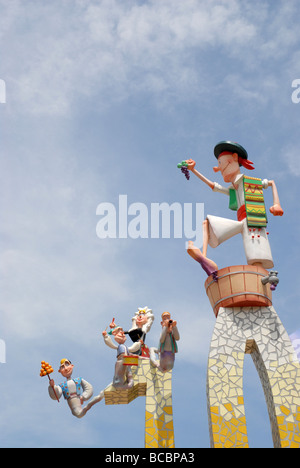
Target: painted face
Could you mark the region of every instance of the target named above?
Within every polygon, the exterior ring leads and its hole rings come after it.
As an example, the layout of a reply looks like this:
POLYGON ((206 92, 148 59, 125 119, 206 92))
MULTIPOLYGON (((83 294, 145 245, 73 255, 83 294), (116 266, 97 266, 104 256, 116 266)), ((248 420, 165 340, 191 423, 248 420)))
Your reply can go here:
POLYGON ((122 328, 118 328, 113 334, 115 341, 119 344, 124 344, 126 340, 126 336, 122 328))
POLYGON ((63 364, 62 363, 59 369, 59 372, 66 378, 70 378, 72 374, 74 366, 74 365, 70 363, 70 362, 66 360, 63 364))
POLYGON ((162 318, 162 320, 161 325, 164 326, 168 326, 169 322, 171 319, 171 315, 169 314, 164 314, 162 318))
POLYGON ((139 328, 140 328, 145 324, 148 322, 148 317, 145 313, 141 313, 137 316, 136 321, 136 323, 139 328))
POLYGON ((216 172, 220 171, 225 182, 233 182, 238 174, 240 173, 240 167, 238 161, 238 155, 235 153, 231 154, 226 154, 219 156, 218 161, 218 166, 214 168, 215 172, 216 172))

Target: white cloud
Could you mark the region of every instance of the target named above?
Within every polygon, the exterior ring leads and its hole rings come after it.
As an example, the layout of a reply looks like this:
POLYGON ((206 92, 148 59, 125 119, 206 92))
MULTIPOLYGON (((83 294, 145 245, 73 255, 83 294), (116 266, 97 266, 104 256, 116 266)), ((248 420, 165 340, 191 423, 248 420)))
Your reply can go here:
POLYGON ((299 151, 299 147, 295 145, 290 145, 288 146, 282 150, 283 157, 285 158, 287 164, 287 168, 289 172, 295 176, 299 177, 300 175, 300 170, 299 151))
MULTIPOLYGON (((162 98, 169 95, 175 97, 204 94, 208 87, 212 92, 213 80, 209 79, 209 69, 206 54, 202 58, 202 53, 211 52, 211 65, 217 56, 233 56, 252 42, 256 43, 257 26, 244 14, 243 7, 238 1, 215 0, 210 2, 191 0, 175 4, 170 0, 163 2, 153 0, 142 4, 104 0, 100 2, 76 1, 70 5, 54 2, 46 4, 41 2, 26 4, 26 16, 24 3, 16 0, 10 9, 4 8, 3 22, 6 35, 7 58, 4 66, 11 82, 15 101, 23 102, 29 112, 39 112, 51 114, 66 114, 78 96, 98 97, 96 107, 107 106, 107 99, 123 99, 134 92, 143 91, 149 92, 162 98)), ((242 55, 242 60, 248 60, 242 55)))
MULTIPOLYGON (((1 179, 1 241, 3 245, 0 264, 3 289, 1 295, 1 339, 6 342, 7 363, 1 367, 3 382, 13 383, 13 392, 6 392, 0 420, 2 445, 33 444, 41 446, 48 442, 57 445, 101 445, 116 442, 121 445, 128 420, 120 417, 124 408, 97 409, 94 429, 89 418, 77 425, 67 409, 48 399, 46 382, 37 385, 40 359, 48 359, 54 366, 65 353, 71 353, 84 377, 90 375, 97 388, 108 383, 113 371, 114 355, 104 348, 101 332, 113 316, 124 319, 124 324, 129 323, 134 307, 147 305, 153 308, 156 318, 153 329, 147 338, 147 345, 156 345, 160 330, 160 307, 164 304, 178 321, 181 336, 173 383, 182 382, 184 396, 186 379, 192 379, 195 374, 205 380, 205 366, 215 319, 203 287, 203 271, 192 267, 183 247, 169 241, 138 244, 133 241, 101 240, 96 237, 96 206, 102 201, 112 201, 118 196, 119 185, 132 189, 130 196, 138 194, 136 201, 160 197, 182 197, 185 192, 195 200, 205 200, 213 210, 220 209, 195 181, 177 187, 171 174, 157 177, 157 173, 170 167, 166 158, 176 158, 174 168, 182 148, 198 152, 199 167, 211 167, 205 152, 218 132, 243 134, 257 145, 257 128, 265 117, 268 123, 258 130, 264 134, 268 124, 272 149, 285 145, 284 161, 292 172, 299 176, 297 150, 275 134, 271 106, 267 114, 258 114, 258 104, 267 105, 276 95, 286 61, 297 71, 297 53, 292 48, 296 35, 295 23, 297 2, 244 1, 156 0, 140 2, 105 0, 44 1, 0 0, 0 40, 7 53, 2 55, 0 74, 8 89, 8 105, 4 106, 6 121, 1 179), (167 122, 156 113, 154 124, 149 108, 154 102, 169 106, 172 101, 177 114, 190 114, 183 126, 183 119, 167 122), (114 114, 112 103, 132 97, 142 97, 141 107, 148 111, 146 124, 139 126, 139 109, 131 113, 119 106, 114 114), (116 413, 122 422, 118 433, 107 434, 102 421, 116 413), (244 115, 243 124, 227 112, 226 99, 235 99, 244 115), (162 165, 150 174, 147 169, 158 160, 156 152, 168 153, 162 165), (111 110, 95 122, 91 108, 111 110), (130 136, 123 138, 128 129, 123 120, 132 117, 130 136), (135 144, 126 146, 131 137, 135 144), (16 373, 16 364, 23 363, 16 373), (253 113, 244 112, 252 106, 253 113), (49 425, 44 429, 45 417, 49 425), (193 99, 194 107, 187 106, 193 99)), ((235 243, 215 253, 221 262, 240 258, 235 243)), ((180 403, 175 410, 184 421, 187 414, 180 403)), ((266 151, 258 159, 263 166, 267 160, 266 151)), ((276 100, 282 123, 283 106, 276 100)), ((285 275, 283 263, 281 267, 282 289, 285 275)), ((201 418, 198 422, 207 430, 207 422, 201 418)), ((177 425, 179 442, 184 431, 177 425)), ((287 95, 287 104, 298 110, 287 95)), ((135 436, 141 441, 143 429, 135 436)), ((195 402, 188 401, 192 413, 195 402)), ((282 249, 277 249, 277 263, 282 249)), ((298 198, 289 191, 292 200, 298 198)), ((285 298, 290 296, 281 289, 285 298)))

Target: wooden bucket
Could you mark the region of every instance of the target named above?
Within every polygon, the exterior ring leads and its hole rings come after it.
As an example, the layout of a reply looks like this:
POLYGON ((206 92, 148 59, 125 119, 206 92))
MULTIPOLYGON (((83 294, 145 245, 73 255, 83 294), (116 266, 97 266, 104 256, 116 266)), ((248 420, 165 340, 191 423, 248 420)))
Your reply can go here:
POLYGON ((138 366, 138 355, 127 355, 123 356, 123 365, 130 366, 138 366))
POLYGON ((267 307, 272 305, 272 292, 270 288, 270 284, 263 285, 261 280, 264 276, 268 276, 269 272, 262 267, 247 265, 237 265, 224 268, 217 272, 218 280, 215 282, 212 275, 208 277, 205 283, 205 289, 216 317, 220 307, 250 307, 254 306, 263 307, 267 307))

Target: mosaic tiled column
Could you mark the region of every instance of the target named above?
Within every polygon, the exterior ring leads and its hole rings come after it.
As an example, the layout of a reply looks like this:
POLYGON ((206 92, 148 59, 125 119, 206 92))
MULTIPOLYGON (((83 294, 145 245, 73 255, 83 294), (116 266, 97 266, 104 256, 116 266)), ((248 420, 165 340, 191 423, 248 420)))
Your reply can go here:
POLYGON ((280 320, 274 308, 270 307, 239 307, 227 308, 221 307, 218 312, 209 354, 207 378, 207 393, 211 446, 233 448, 248 447, 248 443, 243 392, 243 366, 245 353, 251 354, 261 380, 264 391, 270 419, 274 447, 295 447, 300 448, 300 365, 297 359, 289 337, 280 320))
POLYGON ((211 447, 248 447, 248 442, 243 391, 243 369, 245 353, 251 355, 262 383, 270 419, 274 447, 300 447, 300 365, 288 335, 272 304, 272 292, 270 286, 261 280, 270 273, 260 266, 239 265, 227 267, 218 271, 217 277, 210 276, 205 283, 206 291, 216 317, 216 321, 209 354, 207 377, 207 395, 211 447))
POLYGON ((173 419, 172 396, 172 371, 163 373, 151 365, 150 360, 139 358, 139 365, 132 368, 134 385, 131 389, 123 390, 114 388, 111 384, 105 391, 105 400, 106 404, 128 404, 134 399, 139 396, 146 396, 145 415, 145 448, 174 448, 174 434, 173 419))

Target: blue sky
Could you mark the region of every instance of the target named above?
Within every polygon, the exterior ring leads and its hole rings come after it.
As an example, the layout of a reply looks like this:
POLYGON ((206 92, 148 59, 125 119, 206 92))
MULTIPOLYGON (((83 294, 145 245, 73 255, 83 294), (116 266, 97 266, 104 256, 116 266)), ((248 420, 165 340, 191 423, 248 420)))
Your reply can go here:
MULTIPOLYGON (((6 83, 6 104, 0 104, 1 178, 1 263, 0 338, 6 344, 6 364, 0 364, 0 447, 144 447, 144 401, 143 397, 126 406, 105 406, 102 401, 82 420, 75 420, 64 401, 59 404, 48 399, 47 382, 39 377, 40 360, 48 360, 56 370, 61 357, 69 357, 75 365, 75 372, 93 384, 96 392, 112 382, 115 353, 104 345, 101 333, 114 316, 126 329, 138 307, 148 306, 154 310, 155 322, 147 338, 148 345, 156 345, 160 330, 160 314, 168 309, 177 320, 181 337, 173 378, 173 404, 176 447, 209 447, 205 389, 207 357, 215 319, 203 287, 206 275, 185 251, 185 238, 98 239, 96 232, 98 204, 108 201, 118 207, 119 195, 126 194, 130 203, 204 203, 205 214, 228 215, 226 198, 212 192, 193 177, 188 182, 176 167, 178 162, 189 157, 196 160, 198 169, 208 177, 223 182, 212 170, 214 164, 213 147, 219 140, 235 140, 244 146, 256 167, 251 175, 275 180, 284 211, 284 218, 269 217, 270 241, 280 282, 274 297, 274 305, 289 334, 300 328, 298 308, 300 274, 298 269, 300 225, 297 218, 299 191, 299 135, 300 105, 292 102, 292 81, 300 78, 299 1, 177 0, 98 0, 46 1, 36 0, 0 0, 0 35, 1 47, 0 78, 6 83)), ((251 447, 272 447, 270 428, 262 390, 250 358, 246 356, 244 377, 249 439, 251 447)), ((243 263, 245 259, 240 237, 235 238, 210 253, 220 267, 243 263)), ((269 190, 266 196, 268 207, 273 203, 269 190)))

